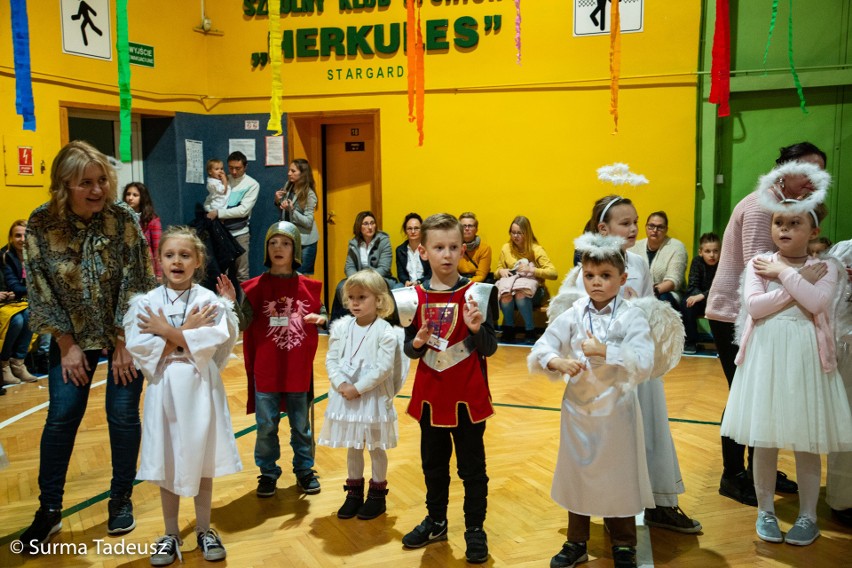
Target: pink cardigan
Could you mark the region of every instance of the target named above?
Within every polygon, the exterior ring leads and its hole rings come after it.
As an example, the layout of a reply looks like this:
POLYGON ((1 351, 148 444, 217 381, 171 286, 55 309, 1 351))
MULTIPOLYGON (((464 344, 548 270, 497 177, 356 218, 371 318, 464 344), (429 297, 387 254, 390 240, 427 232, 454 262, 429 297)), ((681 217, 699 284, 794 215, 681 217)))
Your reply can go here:
POLYGON ((707 319, 732 323, 736 322, 740 311, 740 301, 739 290, 741 275, 748 262, 757 255, 777 250, 771 238, 771 214, 760 206, 756 193, 751 193, 740 201, 734 208, 724 233, 720 258, 718 268, 709 293, 705 312, 707 319))
MULTIPOLYGON (((814 284, 802 278, 797 270, 791 267, 782 271, 778 277, 783 287, 770 292, 767 291, 768 280, 755 274, 753 259, 747 264, 744 285, 744 295, 746 304, 747 318, 735 363, 739 366, 743 363, 749 339, 754 329, 756 320, 760 320, 780 311, 792 302, 798 302, 802 307, 813 315, 820 359, 823 371, 827 373, 836 369, 836 356, 834 335, 830 312, 834 300, 837 293, 838 275, 830 264, 826 275, 814 284)), ((808 259, 805 265, 823 262, 818 259, 808 259)), ((778 261, 778 253, 773 253, 769 258, 774 261, 778 261)))

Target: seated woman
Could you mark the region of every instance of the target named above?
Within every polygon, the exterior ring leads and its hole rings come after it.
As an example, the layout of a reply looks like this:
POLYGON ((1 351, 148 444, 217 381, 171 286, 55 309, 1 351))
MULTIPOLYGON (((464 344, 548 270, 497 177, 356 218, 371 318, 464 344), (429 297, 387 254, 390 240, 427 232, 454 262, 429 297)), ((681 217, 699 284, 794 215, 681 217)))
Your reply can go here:
POLYGON ((647 238, 637 242, 628 250, 648 260, 655 295, 658 299, 669 302, 675 310, 679 311, 681 299, 680 292, 684 285, 684 278, 688 257, 685 246, 678 240, 667 236, 668 224, 667 214, 663 211, 656 211, 649 216, 646 223, 646 232, 647 238))
POLYGON ((503 317, 502 342, 514 342, 514 311, 516 307, 524 321, 525 331, 525 342, 530 345, 536 343, 533 318, 533 308, 541 306, 547 293, 543 280, 557 280, 557 271, 544 249, 539 244, 532 230, 529 219, 523 216, 517 216, 510 225, 510 241, 503 245, 498 262, 496 276, 500 279, 497 283, 503 317))
POLYGON ((422 259, 418 250, 420 243, 420 229, 422 222, 421 216, 413 212, 406 215, 402 228, 408 240, 400 245, 395 249, 398 280, 405 286, 414 286, 431 277, 431 268, 428 262, 422 259))
MULTIPOLYGON (((391 271, 393 256, 392 248, 388 234, 378 229, 375 215, 369 211, 363 211, 357 214, 353 227, 353 237, 349 242, 345 266, 346 278, 365 268, 371 268, 377 271, 383 278, 391 290, 403 286, 394 279, 391 271)), ((332 309, 332 321, 347 313, 342 303, 342 289, 346 279, 339 282, 336 288, 332 309)))
POLYGON ((9 234, 9 245, 2 255, 2 271, 0 271, 0 346, 0 366, 2 366, 2 380, 4 385, 21 383, 22 381, 33 382, 37 380, 25 367, 24 360, 29 350, 33 335, 29 325, 29 312, 26 297, 27 292, 25 280, 21 277, 23 270, 23 246, 26 227, 26 221, 18 220, 12 223, 9 234))
POLYGON ((475 282, 484 282, 490 277, 493 284, 493 275, 491 271, 492 250, 490 246, 484 243, 478 235, 478 220, 473 212, 464 212, 459 217, 463 232, 463 241, 465 249, 459 263, 458 269, 460 274, 475 282))

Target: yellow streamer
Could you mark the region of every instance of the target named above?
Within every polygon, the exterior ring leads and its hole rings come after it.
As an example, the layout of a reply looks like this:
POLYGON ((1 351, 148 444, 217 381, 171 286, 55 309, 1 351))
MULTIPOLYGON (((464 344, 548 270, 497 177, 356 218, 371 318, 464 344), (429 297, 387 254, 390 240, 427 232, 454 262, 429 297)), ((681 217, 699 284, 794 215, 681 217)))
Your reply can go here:
POLYGON ((269 23, 269 49, 272 77, 272 92, 270 104, 270 116, 266 130, 274 131, 274 136, 280 136, 282 133, 281 114, 282 116, 281 101, 283 94, 283 86, 281 74, 282 64, 282 53, 281 48, 282 38, 280 16, 280 2, 274 1, 268 3, 269 13, 268 17, 269 23))
POLYGON ((618 103, 621 48, 619 1, 614 1, 611 3, 610 34, 611 43, 610 54, 610 62, 611 94, 610 113, 613 117, 614 121, 614 134, 618 132, 618 103))

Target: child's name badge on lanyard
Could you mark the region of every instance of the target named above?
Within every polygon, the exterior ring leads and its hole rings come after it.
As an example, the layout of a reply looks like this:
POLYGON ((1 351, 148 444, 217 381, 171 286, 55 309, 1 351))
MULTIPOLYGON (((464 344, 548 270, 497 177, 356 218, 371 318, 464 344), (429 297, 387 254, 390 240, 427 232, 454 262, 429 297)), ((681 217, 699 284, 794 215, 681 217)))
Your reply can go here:
POLYGON ((448 346, 448 340, 437 335, 432 334, 427 341, 427 345, 439 351, 445 351, 448 346))
POLYGON ((289 317, 285 316, 271 316, 270 319, 270 327, 289 327, 289 317))
POLYGON ((167 306, 165 311, 165 315, 171 317, 175 317, 183 315, 185 312, 185 307, 176 306, 172 304, 172 305, 167 306))

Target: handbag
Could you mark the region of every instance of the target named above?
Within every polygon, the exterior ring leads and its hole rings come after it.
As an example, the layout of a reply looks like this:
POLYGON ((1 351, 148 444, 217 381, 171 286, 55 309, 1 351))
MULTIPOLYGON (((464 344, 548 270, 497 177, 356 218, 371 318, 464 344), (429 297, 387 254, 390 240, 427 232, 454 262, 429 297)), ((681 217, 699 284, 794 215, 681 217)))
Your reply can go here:
POLYGON ((532 298, 538 290, 539 284, 535 278, 525 277, 515 274, 510 276, 501 278, 495 282, 499 295, 502 296, 505 294, 516 295, 520 294, 524 296, 532 298))

